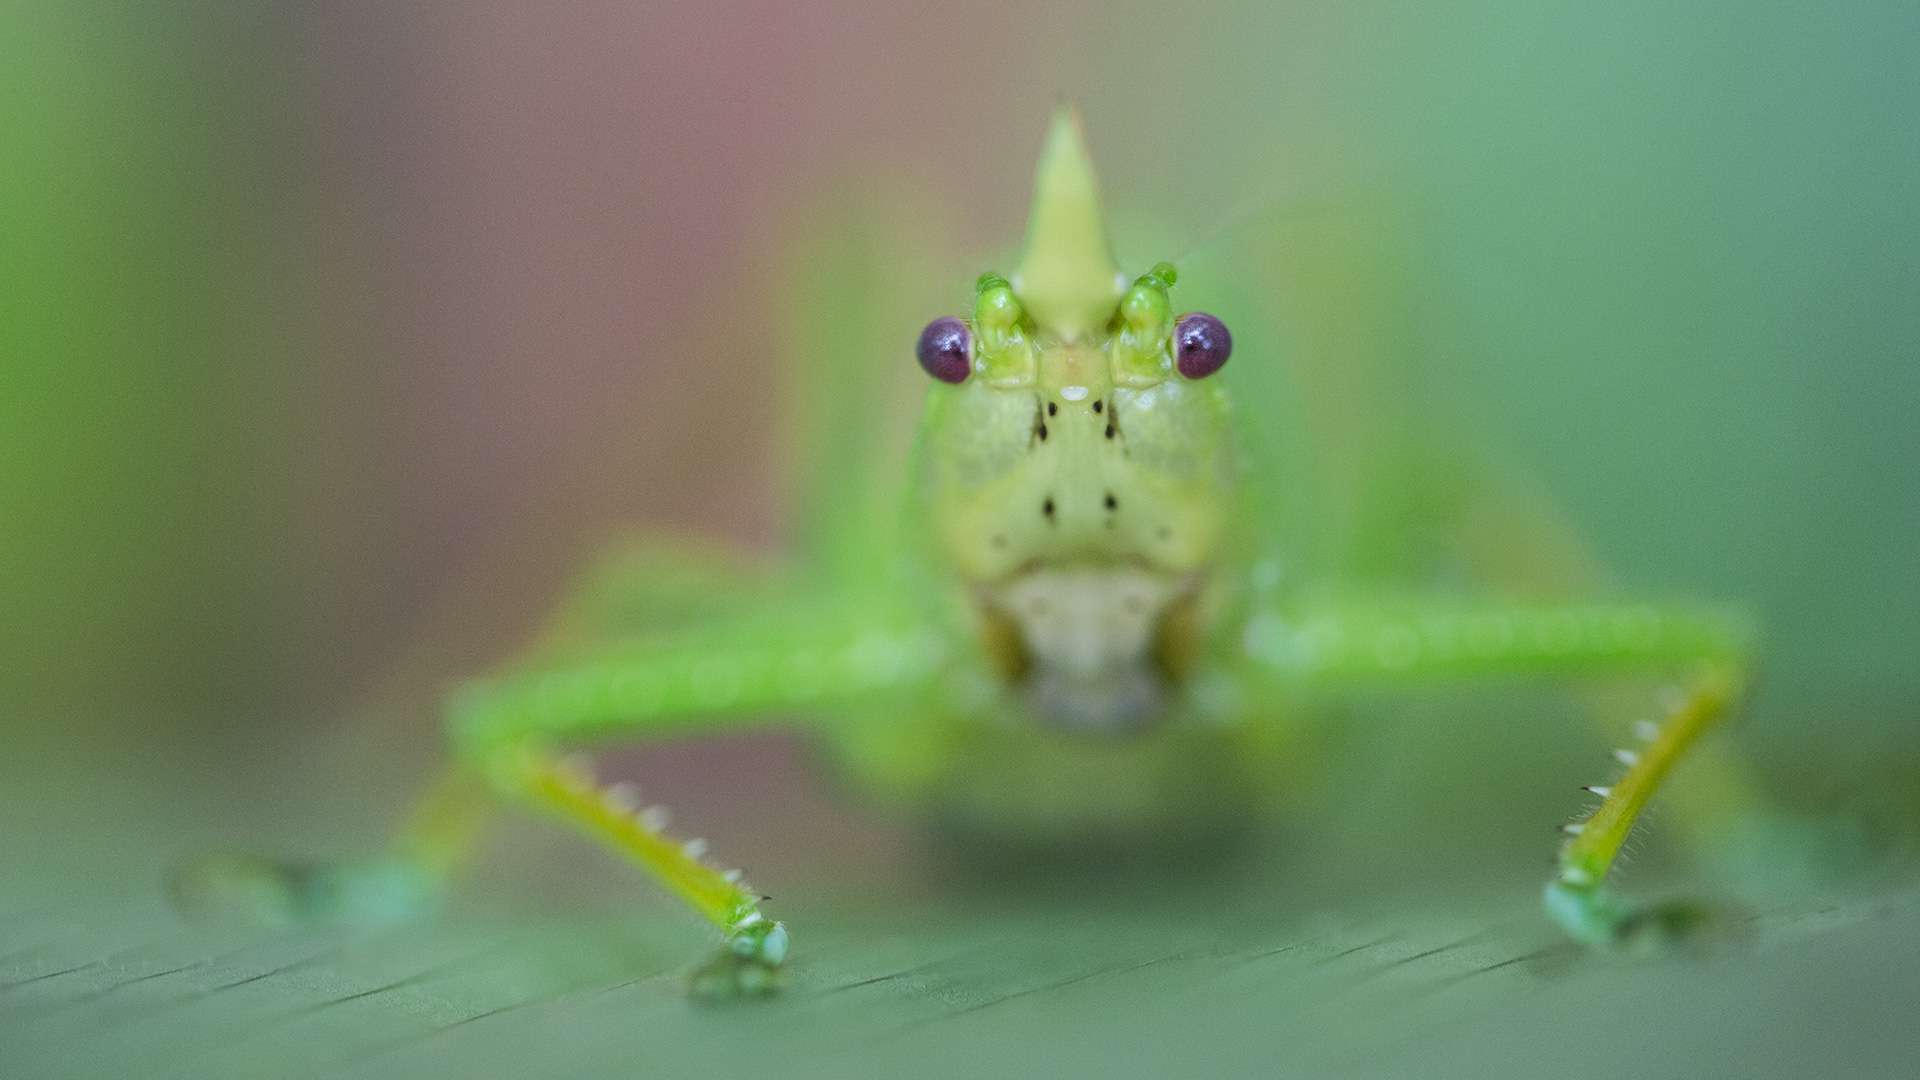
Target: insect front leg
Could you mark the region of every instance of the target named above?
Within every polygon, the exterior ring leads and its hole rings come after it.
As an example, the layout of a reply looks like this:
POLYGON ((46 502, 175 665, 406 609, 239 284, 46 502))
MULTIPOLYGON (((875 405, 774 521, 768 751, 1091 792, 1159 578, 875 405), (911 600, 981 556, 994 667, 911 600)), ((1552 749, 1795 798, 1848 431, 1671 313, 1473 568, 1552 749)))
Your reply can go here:
POLYGON ((769 989, 788 952, 788 930, 761 912, 761 897, 734 872, 719 869, 707 858, 705 841, 669 838, 663 809, 643 807, 636 792, 621 785, 599 786, 581 761, 561 754, 563 748, 617 737, 659 737, 741 727, 772 713, 873 699, 913 688, 929 677, 943 649, 937 635, 916 624, 858 618, 829 606, 798 605, 774 617, 748 617, 661 640, 643 641, 570 665, 475 683, 454 697, 447 728, 462 761, 498 795, 545 811, 633 862, 714 926, 725 939, 721 954, 695 974, 696 989, 707 994, 757 993, 769 989))
POLYGON ((1557 876, 1544 889, 1547 912, 1574 938, 1589 943, 1610 943, 1644 925, 1685 921, 1691 909, 1681 905, 1636 910, 1616 899, 1603 884, 1639 813, 1681 756, 1727 713, 1740 691, 1739 669, 1727 663, 1708 663, 1677 693, 1661 721, 1646 721, 1638 734, 1644 746, 1615 750, 1616 763, 1625 771, 1608 785, 1589 785, 1586 790, 1602 799, 1599 806, 1585 819, 1562 826, 1568 837, 1561 847, 1557 876))
POLYGON ((1602 801, 1586 819, 1567 825, 1556 874, 1544 889, 1547 913, 1571 936, 1586 943, 1614 943, 1644 927, 1678 922, 1689 908, 1635 908, 1606 888, 1606 878, 1637 818, 1674 765, 1732 708, 1744 683, 1751 635, 1743 620, 1729 612, 1629 604, 1487 605, 1427 603, 1414 605, 1314 609, 1289 615, 1269 610, 1249 621, 1245 649, 1255 662, 1284 680, 1309 684, 1372 683, 1512 675, 1578 679, 1618 674, 1679 675, 1681 683, 1662 719, 1639 725, 1640 747, 1615 750, 1619 778, 1586 788, 1602 801))
MULTIPOLYGON (((378 925, 417 917, 436 905, 448 883, 469 863, 499 802, 484 776, 469 763, 456 762, 442 769, 418 798, 383 854, 347 861, 297 861, 243 853, 219 853, 196 858, 175 870, 171 883, 176 905, 191 913, 232 915, 263 924, 324 923, 378 925)), ((536 633, 529 652, 535 663, 563 667, 586 651, 617 642, 659 641, 705 628, 710 629, 796 600, 780 569, 761 556, 706 541, 644 533, 609 546, 575 580, 536 633)), ((699 720, 697 709, 679 720, 682 731, 699 720)))
MULTIPOLYGON (((780 593, 711 617, 638 625, 624 615, 615 621, 633 638, 506 675, 470 683, 449 698, 446 723, 457 757, 430 788, 383 857, 339 864, 299 864, 259 857, 224 855, 198 860, 175 875, 175 899, 188 910, 239 911, 262 922, 390 923, 432 906, 447 879, 469 859, 482 824, 500 800, 538 808, 624 856, 715 926, 725 942, 719 956, 695 973, 695 989, 709 995, 765 992, 788 954, 788 930, 760 912, 761 897, 735 873, 714 866, 701 840, 669 838, 664 808, 645 806, 631 785, 597 783, 576 750, 594 742, 655 739, 766 727, 771 719, 816 716, 820 710, 914 696, 945 653, 945 641, 924 623, 845 592, 829 600, 780 593)), ((610 596, 629 602, 650 586, 623 573, 610 596)), ((578 641, 579 634, 562 632, 560 641, 578 641)), ((560 623, 577 631, 579 619, 560 623)))

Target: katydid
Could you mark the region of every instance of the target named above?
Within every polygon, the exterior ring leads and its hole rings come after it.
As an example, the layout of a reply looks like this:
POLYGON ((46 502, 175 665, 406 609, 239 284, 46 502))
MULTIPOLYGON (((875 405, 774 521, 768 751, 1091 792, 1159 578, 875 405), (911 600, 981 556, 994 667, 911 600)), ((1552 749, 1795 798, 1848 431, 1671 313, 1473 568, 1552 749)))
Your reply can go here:
MULTIPOLYGON (((1261 396, 1288 360, 1234 324, 1261 315, 1273 274, 1217 288, 1165 261, 1129 274, 1115 263, 1077 116, 1062 109, 1042 153, 1024 253, 1017 265, 976 278, 969 309, 936 318, 896 358, 929 376, 898 514, 841 475, 806 512, 794 573, 760 584, 699 560, 645 562, 587 587, 595 603, 627 612, 593 650, 561 662, 471 682, 451 698, 445 720, 456 761, 382 861, 298 874, 265 860, 203 867, 195 888, 238 887, 298 914, 393 914, 429 899, 463 860, 483 805, 501 801, 539 808, 627 858, 712 924, 724 946, 697 978, 706 991, 752 993, 772 988, 789 952, 788 929, 762 910, 762 895, 623 785, 601 785, 573 751, 612 738, 643 740, 781 722, 809 729, 851 779, 983 836, 1034 831, 1063 838, 1217 828, 1244 817, 1302 717, 1290 701, 1365 684, 1507 675, 1573 680, 1631 674, 1666 680, 1675 690, 1593 792, 1598 807, 1569 826, 1544 897, 1547 915, 1582 943, 1612 943, 1649 917, 1608 890, 1607 875, 1637 816, 1673 766, 1739 699, 1752 631, 1739 613, 1709 606, 1495 599, 1373 590, 1362 600, 1322 587, 1301 544, 1301 463, 1286 432, 1271 431, 1261 396)), ((1356 542, 1333 559, 1365 565, 1370 550, 1356 542)), ((1349 536, 1329 509, 1324 535, 1349 536)))

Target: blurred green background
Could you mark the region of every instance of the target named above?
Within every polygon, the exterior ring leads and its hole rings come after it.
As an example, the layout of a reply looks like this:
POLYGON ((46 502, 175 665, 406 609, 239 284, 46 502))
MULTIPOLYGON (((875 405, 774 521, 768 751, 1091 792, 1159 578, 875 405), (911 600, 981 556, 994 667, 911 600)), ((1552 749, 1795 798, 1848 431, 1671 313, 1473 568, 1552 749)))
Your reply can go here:
POLYGON ((1783 646, 1823 672, 1911 695, 1920 625, 1914 406, 1920 399, 1915 30, 1911 4, 1851 5, 1845 14, 1752 4, 1630 5, 1602 14, 1574 4, 1257 6, 1176 13, 1157 6, 1058 8, 1011 17, 992 6, 859 13, 726 5, 569 12, 372 5, 10 6, 4 20, 5 391, 0 406, 5 699, 59 710, 128 712, 193 726, 263 709, 303 724, 335 716, 454 607, 465 659, 502 649, 598 538, 638 521, 772 540, 780 530, 772 467, 780 297, 767 294, 795 206, 880 184, 921 190, 984 252, 1014 240, 1046 111, 1063 96, 1080 100, 1113 203, 1168 220, 1199 244, 1250 207, 1366 186, 1416 206, 1408 241, 1433 340, 1490 439, 1544 477, 1627 580, 1758 600, 1783 646))
MULTIPOLYGON (((1552 492, 1621 583, 1753 603, 1770 632, 1768 698, 1752 737, 1780 753, 1875 759, 1912 793, 1920 699, 1920 433, 1920 8, 1910 5, 1482 3, 1451 5, 859 5, 7 5, 0 13, 0 649, 0 784, 70 774, 182 806, 201 830, 262 799, 305 808, 346 797, 367 836, 436 753, 433 702, 444 683, 506 657, 597 543, 635 525, 778 543, 782 273, 804 258, 813 208, 908 192, 929 206, 927 234, 867 240, 908 262, 947 261, 957 304, 985 256, 1018 238, 1034 154, 1055 101, 1077 99, 1118 218, 1153 216, 1198 246, 1255 208, 1366 189, 1405 206, 1413 318, 1461 424, 1552 492)), ((93 818, 11 812, 19 851, 111 851, 128 812, 102 799, 93 818)), ((711 760, 674 750, 686 776, 747 775, 793 797, 789 753, 752 744, 711 760)), ((913 332, 937 311, 899 312, 902 364, 913 332)), ((1841 792, 1856 780, 1834 763, 1822 783, 1841 792)))

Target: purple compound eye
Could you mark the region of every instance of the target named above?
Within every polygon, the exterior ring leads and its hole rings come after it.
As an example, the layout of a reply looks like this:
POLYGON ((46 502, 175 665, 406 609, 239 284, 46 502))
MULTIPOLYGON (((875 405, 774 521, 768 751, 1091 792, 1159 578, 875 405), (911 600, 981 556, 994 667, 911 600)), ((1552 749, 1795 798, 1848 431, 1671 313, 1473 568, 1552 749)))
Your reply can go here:
POLYGON ((1226 326, 1217 318, 1209 314, 1194 312, 1182 316, 1176 324, 1174 339, 1176 365, 1180 374, 1190 379, 1203 378, 1219 370, 1228 361, 1232 348, 1232 338, 1226 326))
POLYGON ((916 352, 919 363, 928 374, 944 382, 955 384, 963 382, 971 372, 970 330, 961 320, 950 316, 931 321, 923 330, 918 340, 916 352))

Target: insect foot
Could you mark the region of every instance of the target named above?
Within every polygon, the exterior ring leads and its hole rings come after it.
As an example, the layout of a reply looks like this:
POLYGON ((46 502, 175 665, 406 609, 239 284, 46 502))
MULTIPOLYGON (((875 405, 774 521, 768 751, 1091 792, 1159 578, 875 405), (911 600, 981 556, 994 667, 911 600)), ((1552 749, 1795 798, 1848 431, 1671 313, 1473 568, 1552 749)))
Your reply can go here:
POLYGON ((1732 907, 1680 899, 1638 906, 1630 905, 1606 888, 1584 888, 1556 880, 1548 884, 1543 897, 1548 915, 1572 938, 1585 945, 1613 947, 1631 953, 1659 953, 1674 948, 1704 946, 1737 937, 1749 921, 1746 913, 1732 907))
POLYGON ((320 923, 338 925, 377 926, 410 920, 432 910, 439 897, 438 882, 417 867, 395 859, 345 863, 299 863, 252 855, 223 853, 203 856, 174 869, 169 888, 175 908, 190 918, 218 919, 273 926, 320 923))
POLYGON ((790 937, 783 923, 768 920, 756 913, 747 917, 735 926, 726 943, 716 954, 693 969, 688 978, 689 993, 698 1000, 713 1002, 769 996, 779 990, 783 982, 781 971, 789 951, 790 937))

